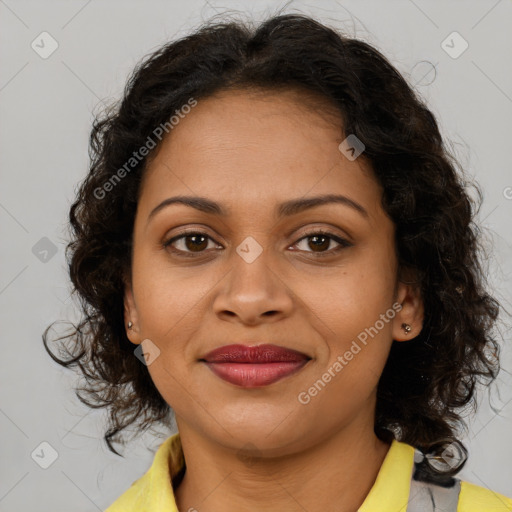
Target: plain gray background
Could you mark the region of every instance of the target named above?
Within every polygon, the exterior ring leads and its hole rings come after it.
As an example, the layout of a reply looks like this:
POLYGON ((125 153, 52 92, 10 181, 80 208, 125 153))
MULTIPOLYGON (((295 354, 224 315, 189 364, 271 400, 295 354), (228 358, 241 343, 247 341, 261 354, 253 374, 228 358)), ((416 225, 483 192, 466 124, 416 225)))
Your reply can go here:
MULTIPOLYGON (((0 464, 0 512, 81 512, 103 510, 149 468, 155 449, 170 432, 147 434, 128 446, 125 460, 109 452, 102 441, 104 413, 87 409, 76 399, 72 389, 76 376, 55 364, 42 348, 41 333, 52 321, 78 318, 70 297, 63 249, 67 240, 67 215, 77 184, 85 176, 88 165, 87 146, 93 111, 105 100, 119 97, 128 74, 139 59, 166 41, 186 34, 203 20, 228 9, 237 9, 261 19, 285 6, 285 2, 179 1, 28 1, 0 0, 0 48, 2 63, 0 82, 1 178, 0 201, 1 252, 0 301, 2 346, 0 402, 1 451, 0 464), (51 49, 52 40, 40 33, 47 31, 59 47, 45 59, 30 46, 45 36, 44 52, 51 49), (53 454, 56 458, 47 470, 39 466, 52 461, 53 454)), ((480 216, 493 246, 489 277, 499 301, 511 312, 512 266, 512 181, 510 144, 512 105, 512 46, 509 33, 512 22, 511 1, 327 1, 289 3, 284 12, 305 12, 377 46, 413 84, 437 117, 444 135, 466 169, 480 181, 485 197, 480 216)), ((512 358, 510 322, 502 324, 504 369, 490 390, 492 411, 487 393, 481 394, 481 409, 470 422, 469 435, 464 439, 471 456, 460 478, 512 496, 512 358)))

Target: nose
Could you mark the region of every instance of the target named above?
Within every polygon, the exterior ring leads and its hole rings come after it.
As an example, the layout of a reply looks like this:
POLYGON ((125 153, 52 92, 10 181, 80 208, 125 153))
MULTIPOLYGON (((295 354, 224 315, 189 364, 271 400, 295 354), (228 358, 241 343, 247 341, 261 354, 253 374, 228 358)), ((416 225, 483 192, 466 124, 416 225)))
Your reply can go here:
POLYGON ((274 266, 272 266, 264 251, 252 263, 245 260, 236 253, 233 254, 233 263, 231 269, 222 281, 222 285, 214 300, 213 306, 215 314, 224 320, 241 323, 247 325, 254 325, 278 321, 290 315, 294 304, 292 291, 274 266))

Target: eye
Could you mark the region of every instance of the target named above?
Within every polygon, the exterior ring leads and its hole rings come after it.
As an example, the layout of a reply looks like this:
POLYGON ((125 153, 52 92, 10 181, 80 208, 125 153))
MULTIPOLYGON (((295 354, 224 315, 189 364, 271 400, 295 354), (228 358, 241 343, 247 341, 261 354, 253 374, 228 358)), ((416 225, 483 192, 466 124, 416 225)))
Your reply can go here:
POLYGON ((315 231, 307 234, 294 244, 301 250, 314 253, 319 257, 331 255, 353 245, 353 244, 342 238, 330 232, 319 230, 321 231, 315 231), (339 245, 333 249, 330 244, 334 243, 339 245), (304 248, 299 247, 302 242, 304 248), (307 250, 308 247, 313 249, 311 251, 307 250))
MULTIPOLYGON (((332 233, 325 231, 317 230, 307 234, 297 241, 292 247, 299 247, 299 251, 314 253, 319 257, 332 255, 353 244, 342 238, 332 233), (332 248, 333 242, 337 247, 332 248), (302 249, 299 244, 303 245, 302 249)), ((178 255, 188 257, 192 257, 196 254, 206 253, 207 249, 220 248, 218 244, 206 233, 198 231, 189 231, 173 237, 162 244, 163 247, 178 255)))
POLYGON ((209 248, 209 242, 215 243, 213 239, 203 232, 193 231, 183 233, 168 240, 163 243, 163 248, 169 248, 172 252, 187 256, 193 255, 193 253, 202 253, 209 248))

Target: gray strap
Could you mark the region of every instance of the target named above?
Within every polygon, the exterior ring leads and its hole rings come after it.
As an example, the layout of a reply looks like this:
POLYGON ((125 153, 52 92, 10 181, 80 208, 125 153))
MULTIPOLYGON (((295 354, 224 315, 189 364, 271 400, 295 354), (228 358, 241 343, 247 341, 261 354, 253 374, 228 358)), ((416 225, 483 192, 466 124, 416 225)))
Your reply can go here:
POLYGON ((448 488, 437 485, 431 483, 427 483, 411 479, 411 484, 407 512, 456 512, 460 490, 461 483, 460 479, 454 478, 455 482, 453 486, 448 488))

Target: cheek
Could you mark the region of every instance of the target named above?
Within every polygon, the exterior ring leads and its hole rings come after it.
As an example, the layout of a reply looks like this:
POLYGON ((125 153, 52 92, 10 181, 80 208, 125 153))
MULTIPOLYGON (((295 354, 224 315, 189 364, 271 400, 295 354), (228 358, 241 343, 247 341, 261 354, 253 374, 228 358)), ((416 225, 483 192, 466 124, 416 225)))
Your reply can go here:
POLYGON ((160 340, 173 339, 179 340, 183 335, 185 329, 196 322, 197 317, 201 316, 201 310, 204 306, 203 300, 218 280, 218 276, 203 271, 198 268, 181 268, 169 264, 165 257, 165 253, 156 254, 149 251, 141 251, 133 263, 134 273, 133 278, 139 316, 139 322, 143 336, 160 340))
POLYGON ((349 385, 363 379, 371 388, 378 380, 387 358, 392 341, 392 322, 397 312, 392 308, 395 276, 393 255, 384 251, 374 253, 367 258, 360 258, 328 281, 322 281, 322 287, 304 288, 307 307, 315 313, 310 316, 310 322, 315 325, 324 338, 327 346, 322 362, 326 368, 337 375, 343 373, 345 382, 349 385))
POLYGON ((382 257, 371 258, 367 261, 355 260, 341 270, 327 275, 319 275, 312 279, 306 279, 296 276, 294 290, 301 298, 305 307, 313 313, 312 318, 317 317, 322 320, 327 334, 345 339, 355 336, 364 329, 373 325, 392 305, 394 286, 394 274, 389 263, 383 253, 382 257))

